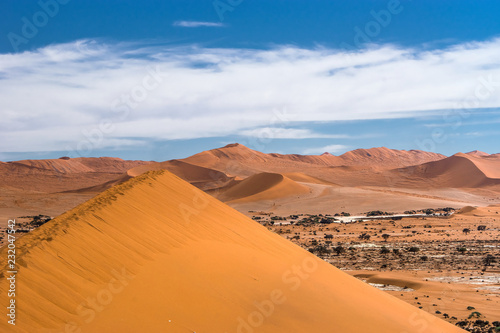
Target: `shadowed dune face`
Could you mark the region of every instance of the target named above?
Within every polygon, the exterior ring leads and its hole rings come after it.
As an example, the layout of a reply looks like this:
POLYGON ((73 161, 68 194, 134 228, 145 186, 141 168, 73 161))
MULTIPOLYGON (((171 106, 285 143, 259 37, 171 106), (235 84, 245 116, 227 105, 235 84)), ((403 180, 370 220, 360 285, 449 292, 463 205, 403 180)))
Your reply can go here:
MULTIPOLYGON (((16 332, 175 332, 369 332, 382 333, 423 332, 430 333, 463 332, 458 328, 353 278, 268 230, 198 189, 166 171, 153 171, 116 186, 46 224, 18 240, 17 308, 19 321, 13 330, 5 321, 0 321, 0 330, 16 332)), ((8 282, 4 278, 0 282, 0 301, 6 307, 8 282)), ((3 268, 6 264, 5 247, 0 258, 3 268)))
POLYGON ((440 188, 473 188, 500 185, 500 160, 485 157, 479 157, 459 153, 442 160, 394 171, 402 176, 402 183, 409 180, 413 185, 428 186, 440 188))
POLYGON ((116 158, 103 157, 99 158, 66 158, 43 160, 28 160, 13 162, 0 163, 0 226, 4 226, 8 219, 21 216, 42 214, 52 216, 56 216, 87 200, 96 194, 130 178, 126 173, 130 168, 151 163, 143 161, 129 161, 116 158))
POLYGON ((140 166, 127 171, 128 176, 136 176, 152 170, 167 170, 173 173, 182 179, 203 190, 208 190, 226 185, 235 178, 233 177, 229 177, 223 172, 205 167, 192 164, 179 160, 172 160, 168 161, 140 166))
POLYGON ((280 198, 285 198, 291 196, 305 193, 309 193, 309 187, 299 184, 293 180, 281 174, 269 173, 260 173, 249 177, 232 185, 225 189, 221 189, 222 193, 218 196, 222 201, 242 202, 266 200, 270 200, 280 198))
MULTIPOLYGON (((122 173, 127 171, 129 169, 141 165, 149 164, 151 162, 141 161, 127 161, 119 158, 105 157, 101 157, 97 158, 67 158, 38 160, 26 160, 6 163, 15 166, 26 166, 29 168, 41 171, 45 170, 50 171, 55 171, 61 173, 77 173, 92 172, 115 173, 122 173)), ((21 168, 19 172, 30 170, 21 168)), ((10 169, 11 172, 15 171, 15 167, 10 169)))
POLYGON ((146 165, 152 162, 138 161, 128 161, 117 158, 102 157, 98 158, 51 159, 45 160, 28 160, 4 163, 0 164, 0 186, 7 186, 32 191, 36 191, 48 193, 77 190, 94 186, 98 186, 107 182, 113 181, 122 176, 130 169, 142 165, 146 165))

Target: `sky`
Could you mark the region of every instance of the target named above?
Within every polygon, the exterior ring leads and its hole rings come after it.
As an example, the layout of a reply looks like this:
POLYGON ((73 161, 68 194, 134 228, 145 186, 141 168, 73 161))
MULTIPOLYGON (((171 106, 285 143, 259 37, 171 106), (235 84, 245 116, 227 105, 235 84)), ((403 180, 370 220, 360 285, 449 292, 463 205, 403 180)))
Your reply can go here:
POLYGON ((246 0, 175 1, 5 0, 0 5, 0 160, 101 156, 160 161, 183 157, 236 142, 263 152, 314 154, 329 152, 337 155, 353 149, 385 146, 394 149, 417 149, 448 154, 476 150, 499 154, 500 126, 500 3, 496 1, 435 1, 246 0))

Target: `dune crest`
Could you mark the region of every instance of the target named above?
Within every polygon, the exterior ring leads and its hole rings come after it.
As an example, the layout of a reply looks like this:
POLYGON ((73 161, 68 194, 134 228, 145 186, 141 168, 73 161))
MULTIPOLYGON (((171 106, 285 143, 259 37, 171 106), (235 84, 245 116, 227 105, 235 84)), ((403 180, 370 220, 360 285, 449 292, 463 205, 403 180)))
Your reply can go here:
MULTIPOLYGON (((167 171, 152 171, 110 189, 19 239, 16 244, 18 249, 17 300, 18 321, 14 329, 4 321, 0 321, 0 330, 16 332, 65 332, 69 329, 84 332, 242 332, 246 331, 273 332, 367 332, 384 333, 421 332, 432 333, 463 332, 458 328, 366 284, 346 274, 275 234, 167 171)), ((1 303, 5 305, 8 286, 7 280, 3 278, 0 282, 1 303)), ((0 261, 4 268, 7 248, 3 248, 0 261)))
POLYGON ((309 188, 305 185, 299 184, 295 181, 281 174, 271 173, 260 173, 251 176, 225 189, 221 189, 221 194, 217 197, 225 202, 233 201, 243 202, 254 201, 269 200, 307 193, 309 192, 309 188))
POLYGON ((415 182, 420 180, 421 185, 445 188, 471 188, 500 185, 500 164, 498 160, 487 157, 481 157, 473 156, 461 153, 458 153, 445 159, 399 170, 399 174, 406 175, 415 182))
POLYGON ((385 148, 357 149, 338 156, 327 153, 316 155, 285 154, 271 153, 267 154, 253 150, 241 144, 229 144, 224 147, 202 152, 184 159, 186 162, 222 171, 228 174, 246 177, 256 173, 265 172, 285 173, 290 172, 303 171, 311 168, 339 166, 357 166, 374 169, 389 169, 410 166, 432 161, 443 159, 447 156, 434 153, 415 150, 405 151, 385 148))

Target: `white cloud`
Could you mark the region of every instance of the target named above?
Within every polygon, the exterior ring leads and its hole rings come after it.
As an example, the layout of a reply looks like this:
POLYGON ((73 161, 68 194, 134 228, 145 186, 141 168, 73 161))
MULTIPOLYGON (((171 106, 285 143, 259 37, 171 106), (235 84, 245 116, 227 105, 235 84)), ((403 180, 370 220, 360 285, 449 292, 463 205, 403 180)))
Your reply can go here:
POLYGON ((317 154, 321 154, 327 152, 333 154, 334 154, 347 151, 349 147, 344 145, 336 144, 332 144, 334 145, 330 145, 322 147, 315 147, 303 150, 303 154, 308 155, 317 154))
POLYGON ((335 138, 339 139, 341 138, 345 139, 350 137, 344 134, 325 134, 317 133, 307 129, 284 128, 274 127, 263 127, 252 129, 244 130, 240 132, 241 135, 246 136, 269 139, 298 139, 321 138, 335 138))
MULTIPOLYGON (((196 47, 171 47, 134 44, 106 44, 95 41, 80 41, 49 46, 35 51, 16 54, 0 54, 0 152, 61 150, 68 146, 74 147, 83 142, 91 142, 96 147, 136 144, 136 140, 167 139, 187 139, 240 134, 255 136, 259 128, 270 128, 278 138, 325 136, 306 129, 308 122, 429 116, 457 106, 467 98, 479 108, 500 107, 500 68, 499 63, 500 39, 490 41, 460 45, 443 50, 422 51, 385 45, 351 53, 328 49, 305 49, 285 46, 267 50, 247 49, 212 49, 196 47), (113 125, 111 130, 97 134, 102 120, 109 120, 113 125), (292 129, 300 121, 302 129, 292 129), (276 110, 287 110, 277 115, 276 110)), ((334 132, 328 138, 337 137, 334 132)))
MULTIPOLYGON (((451 121, 442 122, 440 123, 431 123, 425 124, 422 126, 430 128, 443 127, 451 127, 466 126, 489 125, 493 124, 500 123, 500 119, 494 119, 474 121, 470 121, 467 119, 460 119, 460 117, 456 116, 454 117, 456 118, 451 118, 451 121)), ((491 111, 490 115, 495 115, 495 113, 491 111)), ((448 118, 444 119, 448 120, 448 118)))
POLYGON ((175 21, 172 26, 185 27, 191 28, 204 27, 223 27, 224 25, 223 23, 219 22, 212 22, 194 21, 175 21))

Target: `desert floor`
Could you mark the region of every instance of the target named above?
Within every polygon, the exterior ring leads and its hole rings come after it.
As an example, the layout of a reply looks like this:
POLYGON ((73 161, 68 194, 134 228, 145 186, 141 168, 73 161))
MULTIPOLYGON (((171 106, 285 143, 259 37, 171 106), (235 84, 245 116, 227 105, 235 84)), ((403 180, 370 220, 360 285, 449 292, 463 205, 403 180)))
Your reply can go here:
POLYGON ((471 320, 500 321, 500 265, 498 261, 500 254, 500 242, 498 238, 500 227, 499 207, 483 208, 483 214, 455 214, 449 217, 404 218, 400 220, 378 220, 350 223, 319 223, 325 216, 304 215, 288 217, 284 220, 278 220, 281 216, 253 213, 256 219, 273 231, 314 253, 326 261, 356 277, 409 303, 454 324, 468 319, 474 311, 482 315, 474 314, 471 320), (485 258, 490 254, 497 260, 486 267, 485 258), (369 239, 360 239, 361 234, 370 235, 369 239), (487 227, 484 231, 477 231, 479 225, 487 227), (464 228, 471 231, 464 234, 464 228))

